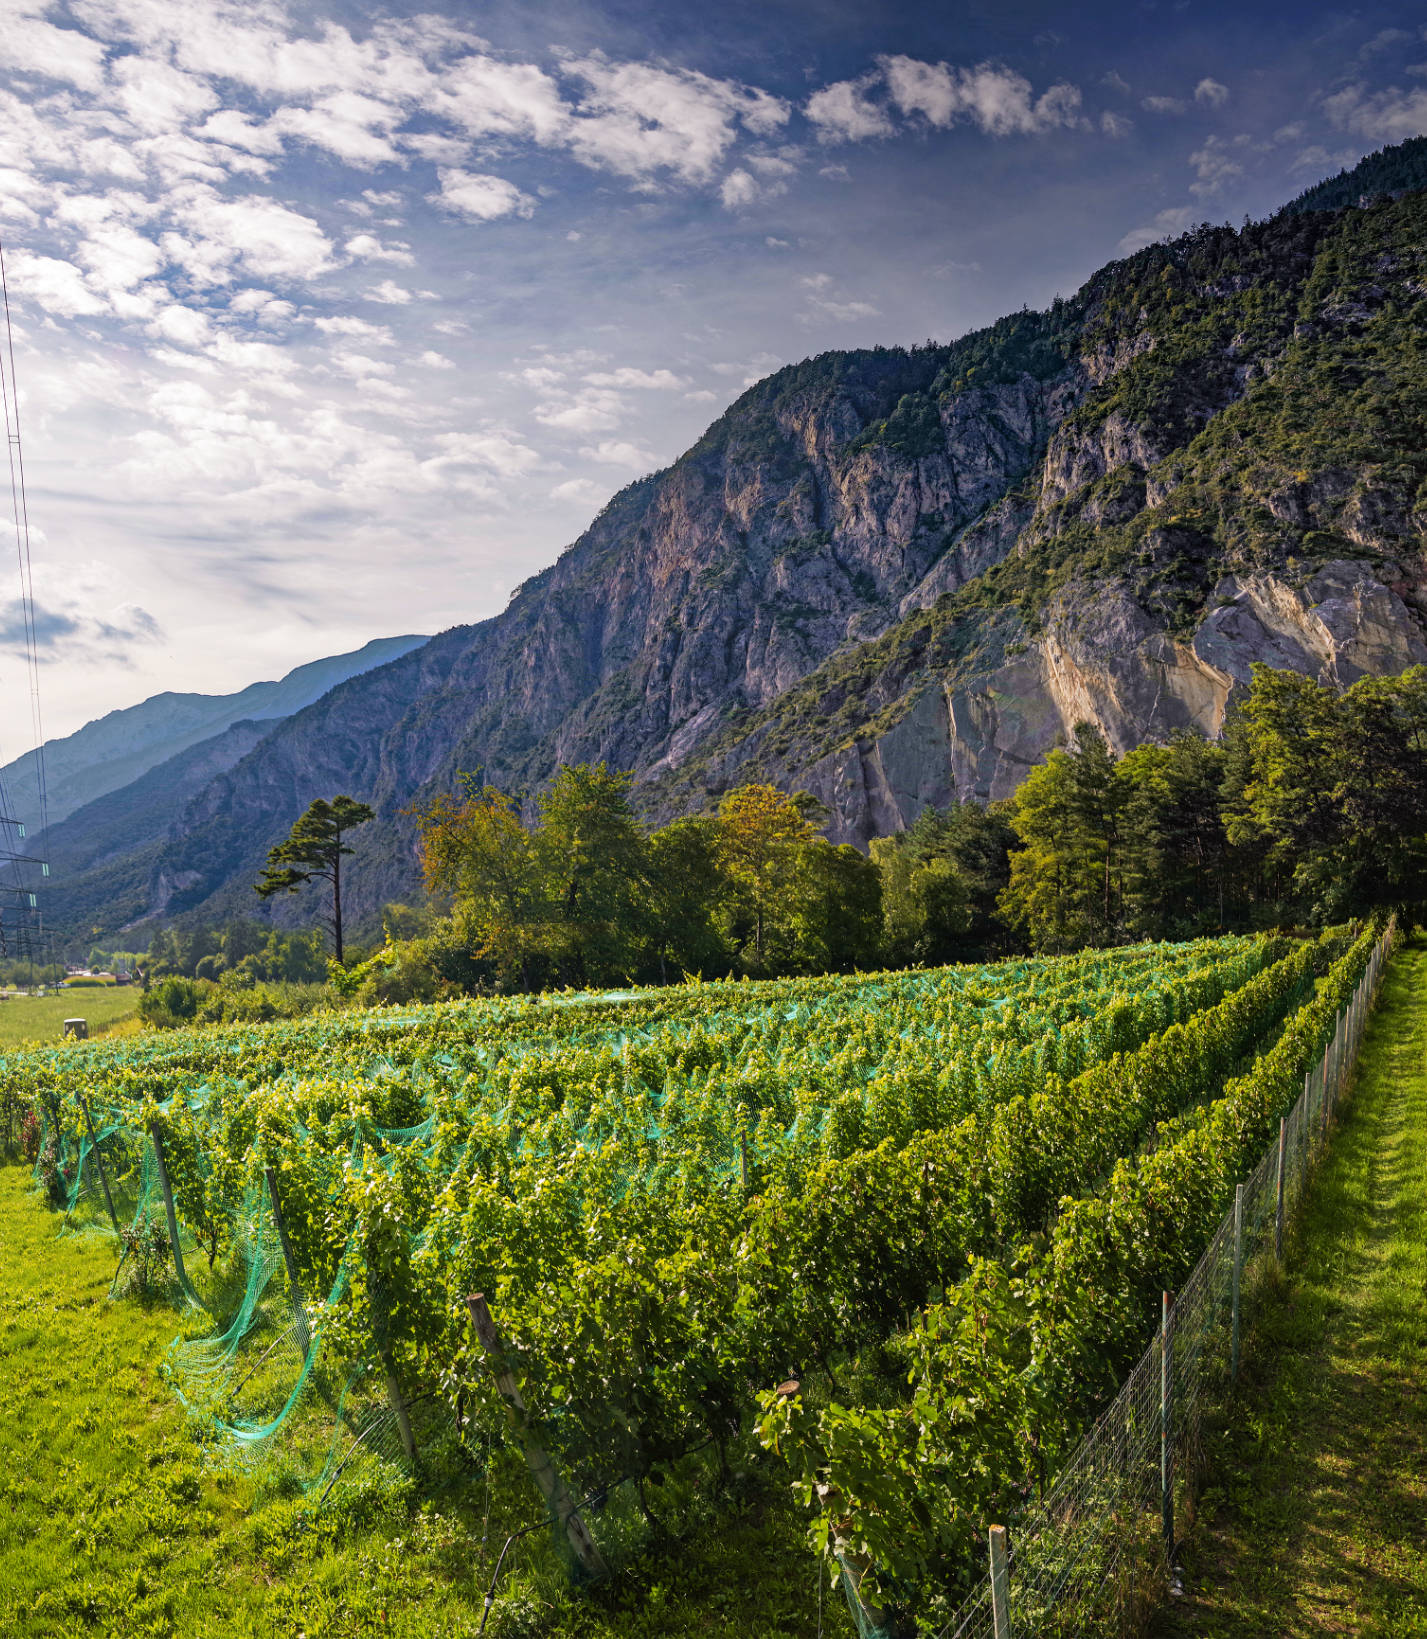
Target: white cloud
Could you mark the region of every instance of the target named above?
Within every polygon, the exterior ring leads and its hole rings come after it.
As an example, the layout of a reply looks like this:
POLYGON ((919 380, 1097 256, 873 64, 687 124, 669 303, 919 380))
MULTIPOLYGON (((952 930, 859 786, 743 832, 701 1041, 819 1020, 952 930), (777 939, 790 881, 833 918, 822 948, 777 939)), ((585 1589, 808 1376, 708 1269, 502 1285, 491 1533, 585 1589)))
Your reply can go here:
POLYGON ((688 183, 709 183, 737 136, 738 125, 763 136, 779 128, 788 118, 787 104, 765 92, 689 70, 667 68, 646 63, 612 63, 594 54, 565 64, 565 73, 583 81, 586 88, 577 113, 561 135, 571 152, 585 163, 645 182, 662 172, 688 183))
POLYGON ((877 76, 869 75, 859 79, 834 83, 814 93, 805 104, 805 115, 815 128, 819 143, 830 144, 859 141, 890 136, 894 128, 885 110, 868 99, 866 92, 877 83, 877 76))
POLYGON ((44 20, 41 14, 48 8, 42 4, 26 4, 8 4, 0 36, 0 66, 66 82, 87 91, 98 91, 102 85, 104 53, 100 45, 74 29, 58 27, 44 20))
POLYGON ((333 355, 332 361, 335 368, 354 379, 365 382, 372 377, 390 377, 394 372, 395 366, 389 361, 375 359, 370 356, 354 352, 341 351, 333 355))
POLYGON ((152 335, 182 347, 197 350, 207 347, 213 340, 212 324, 207 313, 198 309, 171 304, 158 312, 149 328, 152 335))
POLYGON ((387 279, 366 291, 364 296, 367 300, 390 305, 406 305, 413 300, 412 292, 387 279))
POLYGON ((284 152, 284 142, 280 132, 271 122, 259 122, 244 112, 226 107, 211 115, 198 130, 196 134, 229 147, 239 149, 255 155, 274 156, 284 152))
POLYGON ((931 64, 904 56, 890 56, 880 59, 893 102, 904 115, 920 114, 934 127, 945 128, 962 119, 969 119, 988 135, 1032 134, 1078 123, 1082 95, 1077 88, 1062 81, 1049 88, 1037 98, 1030 82, 1014 71, 986 62, 973 69, 953 68, 944 63, 931 64))
POLYGON ((1391 144, 1427 133, 1427 87, 1404 89, 1393 87, 1371 94, 1360 84, 1354 84, 1323 100, 1324 111, 1335 126, 1352 131, 1373 142, 1391 144))
POLYGON ((354 91, 339 91, 322 98, 309 107, 284 107, 269 122, 275 130, 327 151, 352 166, 367 169, 401 160, 402 154, 392 139, 392 132, 406 120, 406 109, 354 91))
POLYGON ((651 470, 656 465, 656 458, 652 452, 630 442, 606 440, 595 445, 581 448, 580 453, 582 457, 604 464, 620 466, 643 472, 651 470))
POLYGON ((482 53, 461 58, 443 77, 428 106, 472 137, 524 137, 549 146, 567 135, 571 117, 555 80, 536 65, 504 62, 482 53))
POLYGON ((431 201, 454 213, 474 221, 489 221, 512 215, 530 218, 535 208, 535 200, 508 181, 495 175, 442 167, 438 172, 441 185, 439 193, 428 196, 431 201))
POLYGON ((800 277, 798 282, 808 293, 809 312, 803 316, 805 323, 816 317, 825 317, 841 322, 880 316, 880 309, 867 301, 840 299, 833 295, 835 281, 826 271, 800 277))
POLYGON ((515 434, 502 430, 440 434, 435 441, 442 454, 436 460, 441 463, 483 466, 505 477, 519 477, 542 465, 541 456, 515 434))
POLYGON ((1225 85, 1209 77, 1205 77, 1199 81, 1195 88, 1194 95, 1196 101, 1213 108, 1220 108, 1228 101, 1230 93, 1225 85))
POLYGON ((1218 193, 1226 183, 1243 174, 1243 167, 1232 158, 1221 139, 1211 135, 1202 147, 1191 154, 1190 161, 1198 178, 1189 188, 1197 197, 1206 198, 1218 193))
POLYGON ((347 240, 344 246, 345 253, 352 258, 370 261, 383 261, 403 266, 414 266, 416 259, 408 242, 399 241, 385 244, 372 234, 358 234, 347 240))
POLYGON ((608 490, 591 479, 583 478, 575 478, 558 484, 550 492, 552 499, 585 507, 593 506, 608 498, 608 490))
POLYGON ((729 173, 720 186, 720 197, 725 207, 731 210, 745 208, 755 202, 760 194, 758 184, 748 171, 739 168, 729 173))
POLYGON ((209 282, 228 282, 236 266, 258 278, 309 280, 333 268, 332 247, 314 219, 264 196, 223 197, 207 185, 195 185, 174 195, 173 215, 181 225, 199 236, 198 245, 212 256, 209 262, 200 257, 197 268, 190 262, 190 272, 199 277, 198 269, 207 266, 212 272, 209 282))
POLYGON ((624 388, 651 390, 673 390, 687 385, 683 379, 667 369, 648 371, 628 366, 624 366, 612 371, 588 373, 583 380, 595 387, 624 388))
POLYGON ((69 318, 97 315, 108 311, 108 305, 89 288, 79 268, 66 261, 31 253, 22 249, 12 252, 8 260, 8 280, 11 291, 33 301, 47 312, 69 318))
POLYGON ((1183 99, 1167 96, 1155 96, 1147 96, 1141 100, 1141 107, 1148 112, 1166 114, 1184 114, 1188 105, 1183 99))
POLYGON ((115 88, 115 104, 136 131, 151 135, 179 131, 195 119, 215 109, 219 102, 218 95, 206 80, 173 67, 167 63, 136 54, 119 58, 111 64, 110 72, 115 88))
POLYGON ((719 396, 710 389, 698 389, 687 392, 682 396, 687 402, 704 404, 716 402, 719 396))
POLYGON ((549 400, 538 405, 534 412, 535 419, 547 427, 586 433, 614 429, 625 417, 626 405, 616 392, 591 386, 565 398, 549 400))
POLYGON ((427 368, 442 370, 447 370, 455 368, 454 361, 442 354, 433 350, 425 350, 419 356, 417 362, 427 368))
POLYGON ((322 334, 358 338, 370 343, 381 346, 395 346, 395 337, 388 326, 375 324, 359 317, 346 315, 319 316, 312 322, 322 334))
POLYGON ((1107 136, 1116 139, 1122 139, 1129 135, 1133 127, 1133 121, 1109 110, 1102 112, 1100 123, 1101 129, 1107 136))

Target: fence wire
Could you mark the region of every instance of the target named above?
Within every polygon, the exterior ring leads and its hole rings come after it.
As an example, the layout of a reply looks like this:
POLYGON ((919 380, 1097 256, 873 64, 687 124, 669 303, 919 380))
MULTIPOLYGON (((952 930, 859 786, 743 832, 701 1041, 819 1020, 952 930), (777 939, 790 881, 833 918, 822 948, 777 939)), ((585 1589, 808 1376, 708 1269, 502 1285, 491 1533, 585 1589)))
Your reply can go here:
POLYGON ((1057 1639, 1094 1632, 1134 1632, 1163 1594, 1180 1534, 1189 1527, 1203 1469, 1205 1421, 1227 1402, 1235 1377, 1241 1331, 1252 1310, 1255 1290, 1281 1254, 1283 1225, 1299 1203, 1329 1134, 1333 1110, 1346 1087, 1392 943, 1391 928, 1380 940, 1327 1048, 1269 1149, 1243 1184, 1196 1268, 1167 1310, 1162 1329, 1061 1473, 1050 1493, 1010 1531, 1009 1573, 1003 1595, 994 1590, 989 1572, 936 1639, 1057 1639))

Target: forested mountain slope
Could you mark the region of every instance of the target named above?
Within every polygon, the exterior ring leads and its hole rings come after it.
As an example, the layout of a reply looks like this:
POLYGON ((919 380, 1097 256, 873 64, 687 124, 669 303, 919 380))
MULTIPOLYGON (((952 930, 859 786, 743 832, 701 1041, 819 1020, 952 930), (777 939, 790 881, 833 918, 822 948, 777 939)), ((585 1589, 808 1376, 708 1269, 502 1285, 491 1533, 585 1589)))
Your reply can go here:
MULTIPOLYGON (((757 776, 812 789, 834 809, 833 838, 862 840, 954 795, 1002 796, 1078 719, 1096 721, 1117 749, 1190 725, 1216 733, 1232 690, 1256 659, 1342 681, 1427 661, 1427 194, 1392 189, 1392 154, 1374 158, 1368 205, 1321 211, 1296 205, 1243 231, 1207 227, 1107 266, 1072 297, 945 345, 829 354, 783 369, 746 392, 673 467, 624 489, 555 565, 525 584, 498 618, 453 630, 296 713, 191 800, 156 856, 148 912, 247 910, 262 854, 313 797, 345 790, 378 806, 353 886, 357 912, 412 891, 416 876, 406 807, 475 768, 500 785, 538 786, 560 762, 599 758, 635 772, 637 796, 655 816, 709 807, 729 784, 757 776)), ((1405 187, 1415 179, 1418 154, 1401 149, 1405 187)))

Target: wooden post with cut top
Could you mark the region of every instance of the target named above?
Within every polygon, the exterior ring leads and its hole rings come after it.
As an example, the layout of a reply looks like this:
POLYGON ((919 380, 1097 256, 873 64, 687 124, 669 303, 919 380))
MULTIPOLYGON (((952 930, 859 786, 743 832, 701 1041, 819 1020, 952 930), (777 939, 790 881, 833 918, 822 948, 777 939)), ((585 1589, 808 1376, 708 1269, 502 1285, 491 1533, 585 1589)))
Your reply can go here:
POLYGON ((535 1438, 529 1413, 506 1355, 503 1340, 482 1293, 467 1297, 473 1325, 514 1430, 522 1446, 533 1477, 547 1505, 564 1532, 580 1566, 591 1578, 607 1575, 607 1565, 546 1449, 535 1438))
POLYGON ((1012 1639, 1012 1633, 1009 1602, 1009 1577, 1006 1530, 1003 1525, 992 1525, 989 1530, 989 1550, 994 1639, 1012 1639))

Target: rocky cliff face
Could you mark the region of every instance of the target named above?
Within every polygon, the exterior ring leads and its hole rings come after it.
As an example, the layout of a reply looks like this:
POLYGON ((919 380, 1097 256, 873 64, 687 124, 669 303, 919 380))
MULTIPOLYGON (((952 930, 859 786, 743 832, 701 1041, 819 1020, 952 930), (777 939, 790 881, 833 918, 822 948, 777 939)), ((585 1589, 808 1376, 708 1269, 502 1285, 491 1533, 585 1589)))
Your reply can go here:
POLYGON ((942 347, 829 355, 782 371, 749 391, 676 465, 621 492, 555 565, 526 584, 499 618, 451 631, 299 711, 194 798, 176 822, 151 872, 150 913, 247 911, 260 859, 312 797, 346 791, 378 806, 354 889, 358 913, 413 890, 416 876, 407 808, 477 767, 500 785, 537 788, 560 762, 602 758, 635 774, 637 796, 654 819, 711 806, 731 783, 758 776, 812 789, 834 810, 834 836, 862 841, 957 795, 1001 796, 1080 719, 1095 721, 1118 748, 1190 727, 1213 735, 1256 659, 1343 681, 1426 661, 1427 550, 1427 200, 1414 194, 1362 210, 1287 215, 1240 232, 1205 229, 1102 270, 1074 299, 942 347))

